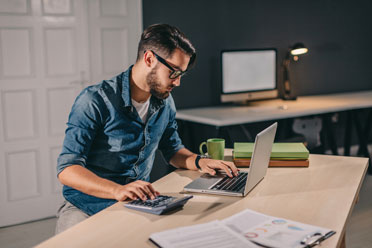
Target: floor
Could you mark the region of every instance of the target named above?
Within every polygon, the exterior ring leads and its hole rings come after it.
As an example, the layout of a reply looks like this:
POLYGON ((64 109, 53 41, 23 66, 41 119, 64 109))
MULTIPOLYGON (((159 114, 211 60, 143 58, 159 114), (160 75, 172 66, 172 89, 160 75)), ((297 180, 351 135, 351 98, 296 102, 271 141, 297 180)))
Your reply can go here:
POLYGON ((3 228, 0 228, 0 248, 21 248, 32 247, 53 236, 55 228, 56 222, 56 218, 51 218, 42 220, 3 228))
MULTIPOLYGON (((354 208, 351 218, 347 224, 346 231, 346 246, 349 248, 360 248, 371 247, 372 241, 372 199, 371 195, 372 191, 372 175, 366 175, 366 176, 361 189, 359 201, 354 208)), ((42 220, 14 226, 2 228, 0 228, 0 248, 16 248, 31 247, 53 236, 56 222, 56 218, 50 218, 48 219, 42 220)))
POLYGON ((360 192, 359 197, 360 195, 359 202, 355 206, 351 217, 349 221, 346 226, 346 243, 348 248, 363 248, 372 247, 372 196, 371 198, 372 190, 372 175, 366 175, 365 179, 360 192))

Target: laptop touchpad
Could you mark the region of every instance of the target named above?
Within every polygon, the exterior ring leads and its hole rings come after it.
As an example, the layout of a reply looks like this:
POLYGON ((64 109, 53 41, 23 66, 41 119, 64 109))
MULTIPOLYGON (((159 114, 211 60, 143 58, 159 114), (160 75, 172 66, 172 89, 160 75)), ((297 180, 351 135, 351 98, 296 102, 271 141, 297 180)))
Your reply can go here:
POLYGON ((225 177, 222 175, 212 176, 208 174, 203 174, 203 175, 192 182, 186 186, 185 185, 185 189, 207 189, 211 186, 213 185, 223 177, 225 177))

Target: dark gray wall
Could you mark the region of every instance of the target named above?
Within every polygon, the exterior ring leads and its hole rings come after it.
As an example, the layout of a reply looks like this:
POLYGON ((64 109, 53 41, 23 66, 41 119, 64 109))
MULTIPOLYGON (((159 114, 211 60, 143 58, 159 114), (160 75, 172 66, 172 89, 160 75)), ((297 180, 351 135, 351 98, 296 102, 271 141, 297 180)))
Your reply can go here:
POLYGON ((172 0, 143 0, 143 18, 144 28, 151 24, 158 23, 167 23, 177 26, 190 38, 197 50, 197 65, 187 76, 182 79, 181 86, 174 90, 173 96, 179 109, 184 108, 215 105, 219 104, 220 80, 220 63, 219 58, 220 50, 225 49, 257 48, 274 47, 279 50, 279 62, 283 59, 288 47, 297 42, 303 42, 310 50, 308 54, 301 58, 296 64, 292 64, 291 77, 294 84, 294 90, 299 95, 321 94, 372 89, 372 48, 372 1, 366 0, 310 0, 306 1, 272 0, 172 0))

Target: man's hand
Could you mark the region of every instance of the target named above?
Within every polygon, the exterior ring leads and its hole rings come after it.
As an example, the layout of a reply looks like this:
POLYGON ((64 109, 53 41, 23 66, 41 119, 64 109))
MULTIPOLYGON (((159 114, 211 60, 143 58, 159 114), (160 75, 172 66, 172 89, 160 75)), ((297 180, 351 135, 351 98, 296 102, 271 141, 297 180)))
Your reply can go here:
POLYGON ((223 161, 224 160, 205 159, 203 158, 199 160, 199 165, 202 171, 203 172, 208 173, 211 175, 215 175, 216 173, 216 169, 222 170, 226 172, 226 174, 230 177, 237 176, 238 174, 238 170, 234 164, 233 162, 223 161))
POLYGON ((153 199, 160 194, 159 192, 155 190, 151 184, 151 183, 139 180, 138 180, 131 183, 124 185, 118 185, 114 190, 114 195, 116 200, 119 201, 123 201, 128 199, 132 199, 135 200, 139 198, 144 201, 148 199, 149 198, 153 199))
MULTIPOLYGON (((216 175, 216 169, 225 171, 228 176, 232 177, 233 175, 237 177, 239 171, 233 163, 228 161, 208 159, 203 158, 199 160, 199 165, 202 171, 211 175, 216 175)), ((187 169, 192 170, 196 170, 195 160, 197 155, 185 148, 181 148, 178 152, 174 154, 170 161, 170 164, 177 168, 187 169)))

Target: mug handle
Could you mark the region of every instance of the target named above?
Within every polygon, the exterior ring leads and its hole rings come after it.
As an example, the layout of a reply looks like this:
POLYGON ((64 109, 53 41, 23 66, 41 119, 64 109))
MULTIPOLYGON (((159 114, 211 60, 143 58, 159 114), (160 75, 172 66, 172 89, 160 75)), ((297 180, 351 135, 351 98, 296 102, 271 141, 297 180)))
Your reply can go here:
POLYGON ((205 155, 205 152, 203 152, 203 146, 205 145, 206 147, 207 143, 208 142, 202 142, 199 147, 199 150, 201 155, 205 155))

